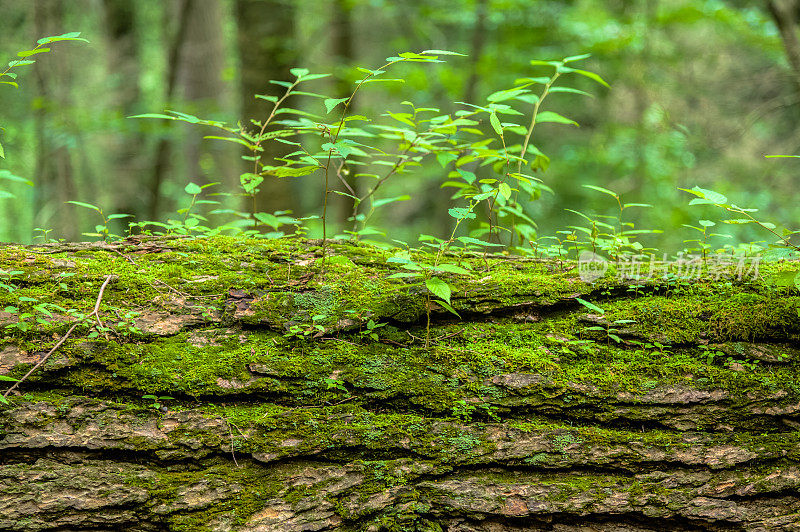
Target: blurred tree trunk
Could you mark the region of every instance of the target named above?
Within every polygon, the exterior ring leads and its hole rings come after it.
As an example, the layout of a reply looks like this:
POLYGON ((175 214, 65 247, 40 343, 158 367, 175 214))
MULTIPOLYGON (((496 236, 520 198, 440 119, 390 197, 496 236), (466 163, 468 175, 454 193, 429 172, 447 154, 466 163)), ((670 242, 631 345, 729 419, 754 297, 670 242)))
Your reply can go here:
POLYGON ((779 31, 786 53, 787 59, 792 70, 793 78, 797 89, 800 90, 800 42, 797 35, 798 27, 798 22, 800 22, 800 1, 796 0, 768 0, 767 5, 769 11, 779 31))
MULTIPOLYGON (((235 12, 238 28, 238 49, 241 65, 241 85, 240 90, 242 123, 253 130, 251 119, 263 120, 269 112, 271 104, 255 98, 254 94, 277 94, 282 88, 269 83, 269 80, 286 80, 290 76, 289 69, 295 66, 296 61, 294 8, 292 0, 235 0, 235 12)), ((267 177, 261 186, 256 208, 263 212, 291 209, 296 211, 300 204, 298 197, 299 191, 292 180, 267 177)), ((281 143, 264 143, 263 161, 268 165, 276 157, 286 153, 281 143)), ((243 171, 252 171, 251 163, 244 163, 243 171)))
MULTIPOLYGON (((34 206, 35 211, 34 226, 54 230, 57 236, 75 241, 79 234, 78 225, 74 223, 75 215, 72 207, 65 205, 66 201, 76 199, 76 189, 70 145, 72 139, 68 123, 56 113, 63 113, 72 106, 70 93, 68 89, 71 85, 69 58, 46 55, 38 57, 34 68, 39 99, 36 106, 35 117, 37 141, 34 206)), ((60 0, 40 0, 33 3, 35 33, 39 36, 57 35, 63 32, 64 3, 60 0)))
MULTIPOLYGON (((335 0, 332 7, 331 20, 331 52, 336 80, 334 87, 334 98, 343 98, 349 96, 354 88, 349 76, 352 67, 355 61, 352 31, 352 20, 353 0, 335 0)), ((339 205, 336 211, 337 222, 341 223, 349 231, 352 227, 353 221, 347 221, 352 214, 353 206, 353 201, 345 197, 334 194, 328 197, 339 205)), ((347 193, 355 192, 355 196, 361 196, 364 192, 364 187, 359 185, 358 180, 352 177, 344 177, 350 188, 339 182, 332 183, 332 188, 346 189, 347 193)), ((359 106, 356 98, 350 108, 350 114, 356 114, 355 109, 359 106)))
MULTIPOLYGON (((195 7, 187 12, 185 40, 178 49, 178 62, 176 66, 176 95, 181 104, 187 106, 187 112, 205 118, 219 117, 220 111, 231 107, 226 100, 227 90, 223 78, 225 62, 224 15, 221 0, 194 0, 195 7)), ((180 189, 189 181, 201 184, 221 182, 225 191, 235 190, 238 183, 238 174, 235 170, 239 159, 239 152, 233 144, 203 139, 203 135, 211 132, 189 124, 179 124, 183 132, 181 150, 184 161, 183 166, 185 173, 180 176, 174 176, 180 189)), ((230 116, 225 116, 222 121, 229 121, 230 116)))
MULTIPOLYGON (((170 42, 168 53, 165 101, 166 107, 170 108, 175 96, 176 83, 181 49, 185 44, 191 12, 197 8, 197 2, 193 0, 182 0, 177 9, 176 28, 170 42)), ((159 220, 161 211, 161 187, 165 176, 170 168, 170 160, 172 152, 172 143, 170 133, 172 129, 172 124, 170 120, 165 126, 165 131, 158 144, 150 187, 149 216, 151 220, 159 220)))
MULTIPOLYGON (((106 58, 109 81, 109 104, 114 109, 118 109, 121 118, 138 113, 137 105, 141 97, 140 82, 140 71, 139 40, 136 25, 136 4, 128 0, 103 0, 104 27, 107 34, 106 58)), ((146 198, 138 193, 143 184, 141 179, 146 163, 142 150, 145 140, 140 132, 124 129, 110 132, 104 141, 109 152, 110 164, 114 178, 115 204, 115 212, 137 214, 144 214, 146 198)))
POLYGON ((482 55, 486 40, 486 22, 488 11, 488 0, 476 0, 475 11, 475 20, 472 33, 472 38, 470 58, 470 74, 465 86, 464 93, 462 102, 473 103, 476 95, 476 89, 479 78, 478 66, 482 55))

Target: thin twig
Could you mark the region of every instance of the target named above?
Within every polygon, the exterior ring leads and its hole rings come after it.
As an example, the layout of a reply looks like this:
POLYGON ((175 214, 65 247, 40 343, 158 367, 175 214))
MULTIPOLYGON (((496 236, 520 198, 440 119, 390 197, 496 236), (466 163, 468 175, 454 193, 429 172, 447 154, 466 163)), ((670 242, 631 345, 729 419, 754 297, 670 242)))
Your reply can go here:
POLYGON ((13 391, 23 382, 38 368, 68 339, 75 328, 88 318, 94 316, 97 320, 101 328, 104 328, 103 324, 99 317, 99 308, 106 286, 114 276, 112 275, 107 275, 105 280, 100 289, 93 311, 83 319, 77 321, 69 328, 67 332, 43 358, 20 379, 3 394, 3 397, 6 397, 13 391))

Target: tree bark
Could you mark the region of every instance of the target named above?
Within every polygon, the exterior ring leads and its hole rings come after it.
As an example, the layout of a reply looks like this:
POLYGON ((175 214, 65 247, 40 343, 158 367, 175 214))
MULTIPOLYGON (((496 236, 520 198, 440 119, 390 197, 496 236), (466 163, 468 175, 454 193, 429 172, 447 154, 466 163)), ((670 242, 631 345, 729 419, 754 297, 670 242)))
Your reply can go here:
POLYGON ((75 324, 76 311, 88 317, 48 359, 0 405, 0 530, 31 531, 94 529, 158 530, 315 531, 445 530, 462 532, 719 530, 786 531, 800 527, 800 418, 798 293, 772 289, 764 282, 800 268, 797 263, 761 264, 757 277, 735 265, 707 277, 680 282, 658 275, 637 286, 609 271, 594 283, 571 264, 489 256, 487 272, 481 255, 447 258, 480 274, 448 277, 459 321, 436 305, 421 288, 389 276, 399 270, 387 250, 330 242, 325 280, 319 278, 320 241, 138 238, 120 242, 0 248, 4 261, 18 271, 5 301, 20 312, 1 311, 0 374, 20 378, 75 324), (49 318, 23 298, 53 305, 49 318), (605 313, 594 312, 576 300, 594 301, 605 313), (430 340, 426 342, 426 311, 431 312, 430 340))
POLYGON ((798 28, 797 25, 800 13, 800 3, 796 0, 768 0, 767 5, 770 13, 779 31, 786 52, 786 56, 792 71, 793 79, 797 89, 800 91, 800 42, 797 35, 798 28))
MULTIPOLYGON (((136 5, 128 0, 103 0, 104 26, 107 33, 107 72, 111 82, 108 87, 109 101, 125 117, 137 114, 140 110, 138 106, 141 94, 140 87, 140 70, 139 41, 136 23, 136 5)), ((129 213, 135 215, 147 216, 147 197, 139 193, 144 183, 140 177, 146 173, 147 166, 141 147, 146 143, 142 133, 130 131, 120 131, 115 133, 106 134, 104 139, 114 173, 115 208, 110 212, 129 213)))
MULTIPOLYGON (((180 53, 184 45, 189 26, 189 21, 192 11, 197 8, 195 0, 182 0, 178 8, 177 25, 168 50, 167 77, 165 100, 167 108, 171 107, 176 91, 177 79, 180 63, 180 53)), ((150 197, 149 206, 150 220, 161 220, 162 207, 161 188, 166 175, 170 168, 170 161, 172 154, 172 141, 169 134, 172 129, 172 122, 168 121, 165 125, 165 131, 157 146, 150 187, 150 197)))

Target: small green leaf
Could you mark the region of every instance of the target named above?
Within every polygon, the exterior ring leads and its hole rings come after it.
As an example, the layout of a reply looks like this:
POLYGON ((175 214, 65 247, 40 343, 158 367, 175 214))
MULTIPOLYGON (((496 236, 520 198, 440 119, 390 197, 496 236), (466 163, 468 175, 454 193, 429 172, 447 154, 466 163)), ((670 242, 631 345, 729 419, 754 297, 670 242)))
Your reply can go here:
POLYGON ((552 111, 543 111, 538 114, 536 118, 536 123, 542 123, 546 122, 555 123, 560 123, 578 126, 577 122, 552 111))
POLYGON ((455 315, 460 318, 462 318, 461 317, 455 309, 448 303, 442 300, 436 300, 437 303, 451 313, 455 315))
POLYGON ((213 139, 220 140, 237 143, 242 145, 251 150, 253 150, 256 148, 253 145, 242 139, 233 137, 229 137, 215 136, 210 135, 202 137, 205 139, 213 139))
POLYGON ((444 50, 438 50, 432 49, 434 50, 426 50, 420 53, 423 53, 421 54, 443 55, 449 55, 462 56, 466 57, 466 54, 464 54, 456 52, 444 50))
POLYGON ((89 42, 88 40, 83 38, 79 38, 81 32, 70 32, 61 35, 45 37, 37 40, 37 44, 45 44, 53 42, 74 40, 77 41, 89 42))
POLYGON ((596 312, 600 314, 605 314, 605 311, 601 308, 591 303, 580 298, 576 298, 576 301, 585 307, 596 312))
MULTIPOLYGON (((0 170, 0 179, 2 179, 14 182, 23 183, 33 187, 33 182, 24 178, 14 175, 10 171, 6 170, 0 170)), ((2 151, 0 148, 0 154, 2 151)))
POLYGON ((607 194, 615 198, 618 198, 618 194, 608 189, 601 187, 593 185, 583 185, 584 188, 586 188, 597 191, 602 193, 607 194))
POLYGON ((200 194, 202 191, 201 187, 194 183, 190 183, 185 186, 184 190, 187 194, 194 195, 200 194))
POLYGON ((78 201, 73 201, 72 200, 65 202, 72 204, 100 212, 100 208, 96 206, 86 203, 78 201))
POLYGON ((263 177, 257 174, 251 173, 245 173, 240 175, 240 184, 247 194, 253 194, 255 190, 263 181, 263 177))
POLYGON ((451 289, 449 285, 444 281, 436 277, 432 277, 426 281, 426 287, 437 297, 443 300, 449 304, 451 295, 451 289))
POLYGON ((559 92, 564 93, 570 93, 582 95, 591 97, 595 97, 592 94, 581 90, 568 87, 551 87, 548 92, 555 93, 559 92))
POLYGON ((436 271, 459 274, 465 275, 469 275, 472 273, 465 269, 465 268, 452 264, 442 264, 434 268, 435 272, 436 271))
POLYGON ((497 134, 501 136, 503 135, 503 130, 500 121, 495 112, 490 113, 490 123, 492 127, 497 134))
POLYGON ((399 196, 374 200, 372 206, 374 208, 378 208, 384 205, 395 202, 400 201, 407 201, 411 199, 411 195, 402 195, 399 196))
POLYGON ((452 217, 458 220, 469 219, 475 219, 477 215, 466 208, 455 207, 448 210, 448 214, 452 217))
POLYGON ((345 102, 350 98, 342 98, 336 99, 332 98, 328 98, 323 101, 325 106, 328 113, 329 113, 337 106, 341 103, 345 102))
POLYGON ((511 188, 510 187, 507 183, 501 183, 499 186, 499 192, 501 196, 507 200, 509 200, 511 196, 512 192, 511 188))
POLYGON ((608 83, 605 81, 598 75, 592 72, 587 71, 583 70, 576 70, 578 69, 572 71, 575 73, 587 77, 605 86, 606 87, 610 87, 608 83))
POLYGON ((591 54, 588 53, 572 56, 567 57, 563 59, 563 62, 566 63, 582 60, 587 58, 591 56, 591 54))
POLYGON ((293 68, 289 70, 291 74, 298 78, 301 78, 306 75, 310 72, 308 69, 302 68, 293 68))
POLYGON ((38 49, 23 51, 17 53, 18 56, 24 58, 32 56, 41 53, 49 52, 52 49, 48 48, 38 48, 38 49))
POLYGON ((126 118, 158 118, 172 120, 176 120, 178 119, 174 116, 167 115, 155 113, 144 113, 146 114, 134 115, 126 118))
POLYGON ((485 242, 471 237, 461 236, 456 239, 467 244, 472 244, 484 246, 497 247, 504 247, 504 245, 502 244, 485 242))

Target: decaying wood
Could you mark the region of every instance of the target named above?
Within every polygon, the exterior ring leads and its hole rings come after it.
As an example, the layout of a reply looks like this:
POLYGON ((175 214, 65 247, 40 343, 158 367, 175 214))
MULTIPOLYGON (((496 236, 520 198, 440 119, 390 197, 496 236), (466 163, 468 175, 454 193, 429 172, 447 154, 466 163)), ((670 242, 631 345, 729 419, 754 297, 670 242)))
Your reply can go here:
POLYGON ((319 275, 320 242, 215 239, 128 240, 114 244, 0 248, 9 286, 1 315, 0 373, 18 378, 37 367, 0 409, 0 530, 445 531, 463 532, 729 530, 800 530, 800 407, 798 294, 771 281, 798 265, 766 264, 754 279, 656 279, 634 286, 609 274, 593 283, 583 282, 575 265, 494 257, 486 273, 482 257, 451 255, 448 260, 473 269, 473 276, 447 276, 461 321, 434 304, 427 310, 424 289, 388 276, 399 271, 389 252, 331 242, 324 278, 319 275), (71 321, 66 309, 89 315, 97 302, 97 319, 111 330, 105 338, 91 320, 71 321), (424 348, 426 312, 431 311, 431 347, 424 348), (22 311, 31 311, 31 329, 18 328, 22 311), (575 302, 578 297, 603 308, 603 316, 575 302), (68 329, 74 331, 50 357, 46 355, 68 329), (48 302, 52 317, 34 308, 48 302))

